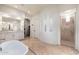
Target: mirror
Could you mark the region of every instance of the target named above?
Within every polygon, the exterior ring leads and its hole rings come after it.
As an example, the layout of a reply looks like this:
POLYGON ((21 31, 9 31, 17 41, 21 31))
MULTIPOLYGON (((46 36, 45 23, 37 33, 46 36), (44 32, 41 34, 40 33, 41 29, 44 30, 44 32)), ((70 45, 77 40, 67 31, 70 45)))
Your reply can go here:
POLYGON ((10 18, 4 17, 2 17, 2 20, 0 24, 2 25, 0 25, 1 29, 0 27, 1 31, 16 31, 20 30, 20 20, 10 18))

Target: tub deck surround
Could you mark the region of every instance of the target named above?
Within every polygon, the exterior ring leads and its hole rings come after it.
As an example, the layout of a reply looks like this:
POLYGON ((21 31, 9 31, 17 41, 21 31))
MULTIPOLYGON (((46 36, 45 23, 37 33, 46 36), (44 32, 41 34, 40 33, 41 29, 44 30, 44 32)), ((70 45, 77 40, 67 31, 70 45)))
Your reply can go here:
POLYGON ((66 54, 66 55, 69 54, 70 55, 78 54, 78 51, 77 51, 73 48, 72 47, 64 46, 64 45, 61 45, 61 46, 55 46, 55 45, 46 44, 46 43, 39 41, 38 39, 35 39, 35 38, 25 38, 24 40, 21 41, 26 45, 29 46, 29 47, 31 50, 29 50, 29 52, 27 53, 27 55, 34 55, 37 54, 37 55, 54 55, 55 54, 61 55, 64 54, 65 55, 66 54), (33 50, 31 51, 31 50, 33 50), (35 53, 35 54, 34 53, 35 53))
POLYGON ((17 40, 9 40, 11 41, 7 41, 0 44, 0 55, 23 55, 27 54, 28 50, 29 52, 28 46, 26 46, 21 42, 17 40))

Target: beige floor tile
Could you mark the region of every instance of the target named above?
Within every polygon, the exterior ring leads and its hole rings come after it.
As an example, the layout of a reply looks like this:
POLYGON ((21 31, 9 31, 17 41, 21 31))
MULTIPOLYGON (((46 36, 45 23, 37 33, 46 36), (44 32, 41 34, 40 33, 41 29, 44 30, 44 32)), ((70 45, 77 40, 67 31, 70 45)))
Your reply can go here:
POLYGON ((34 55, 34 53, 29 50, 27 54, 25 55, 34 55))
MULTIPOLYGON (((29 47, 32 51, 38 55, 52 55, 56 54, 60 55, 63 54, 68 54, 72 55, 73 54, 78 54, 76 50, 70 47, 62 45, 60 46, 53 45, 47 44, 43 42, 40 41, 40 40, 32 38, 24 38, 26 39, 22 41, 23 43, 29 47)), ((27 54, 32 54, 30 52, 27 54)))

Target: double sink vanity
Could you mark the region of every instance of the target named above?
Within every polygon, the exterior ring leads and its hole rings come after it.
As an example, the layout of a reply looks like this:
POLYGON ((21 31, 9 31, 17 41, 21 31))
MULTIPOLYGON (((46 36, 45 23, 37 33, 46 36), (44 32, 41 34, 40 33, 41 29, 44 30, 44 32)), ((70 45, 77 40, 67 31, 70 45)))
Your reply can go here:
POLYGON ((24 37, 24 36, 23 32, 19 31, 16 32, 12 31, 1 31, 0 34, 0 40, 12 40, 17 39, 17 40, 25 38, 24 37))
POLYGON ((7 40, 17 40, 24 39, 24 28, 22 27, 24 27, 23 23, 24 25, 23 20, 19 20, 5 17, 2 17, 0 20, 0 42, 7 40))

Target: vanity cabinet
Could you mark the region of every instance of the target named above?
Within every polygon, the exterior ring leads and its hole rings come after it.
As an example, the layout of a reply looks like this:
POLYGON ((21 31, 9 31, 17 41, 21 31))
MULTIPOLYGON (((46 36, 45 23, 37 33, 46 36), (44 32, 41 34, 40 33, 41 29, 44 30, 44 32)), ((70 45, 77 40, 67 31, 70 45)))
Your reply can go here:
POLYGON ((21 32, 0 32, 0 40, 19 40, 24 38, 24 34, 21 32))
POLYGON ((4 35, 1 31, 0 33, 0 40, 5 39, 4 36, 4 35))
POLYGON ((22 31, 18 32, 15 32, 14 34, 14 38, 18 40, 24 39, 24 32, 20 32, 22 31))
POLYGON ((0 23, 1 21, 0 26, 1 24, 0 29, 0 40, 17 40, 24 39, 24 27, 23 23, 24 25, 23 20, 19 20, 10 18, 2 17, 2 19, 0 19, 0 23))

